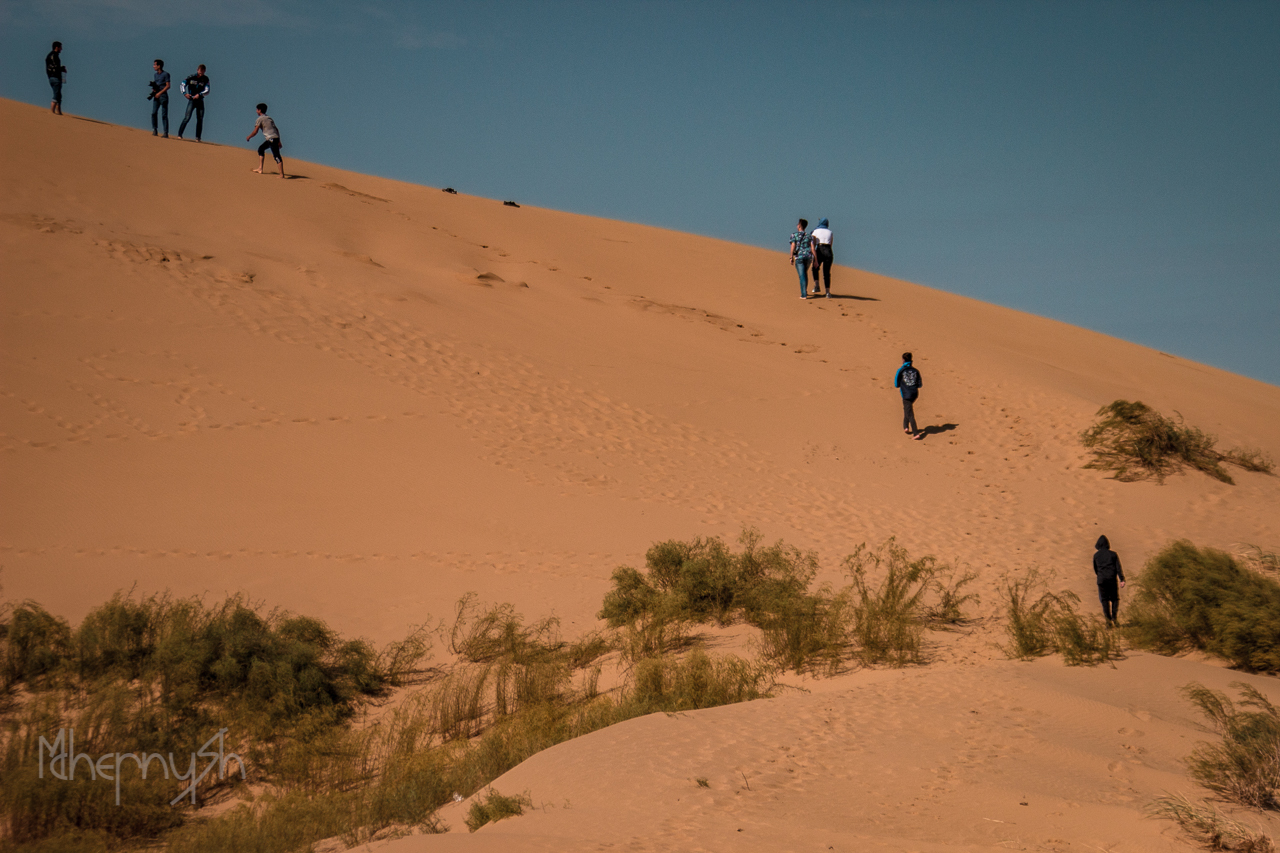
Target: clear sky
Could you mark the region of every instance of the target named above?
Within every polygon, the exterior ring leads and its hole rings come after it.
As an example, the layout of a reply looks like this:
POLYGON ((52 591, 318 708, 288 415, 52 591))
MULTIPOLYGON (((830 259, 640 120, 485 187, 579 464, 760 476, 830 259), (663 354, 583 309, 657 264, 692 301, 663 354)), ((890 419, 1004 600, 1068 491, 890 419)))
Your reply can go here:
MULTIPOLYGON (((494 198, 666 227, 782 250, 796 217, 831 218, 838 262, 1067 321, 1280 385, 1280 0, 1069 2, 973 0, 830 2, 377 2, 309 0, 0 0, 0 96, 47 106, 50 93, 41 62, 53 39, 64 42, 65 111, 137 127, 149 126, 151 59, 162 57, 176 81, 204 62, 212 80, 204 138, 245 147, 257 101, 268 101, 291 157, 494 198)), ((795 275, 779 264, 779 289, 793 288, 795 275)), ((170 109, 174 133, 185 102, 175 97, 170 109)))

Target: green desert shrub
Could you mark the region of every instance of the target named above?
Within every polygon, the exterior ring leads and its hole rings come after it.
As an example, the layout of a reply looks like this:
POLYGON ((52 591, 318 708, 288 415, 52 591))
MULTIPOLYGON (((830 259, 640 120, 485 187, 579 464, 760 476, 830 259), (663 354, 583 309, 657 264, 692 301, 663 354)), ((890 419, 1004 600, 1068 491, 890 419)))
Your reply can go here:
POLYGON ((1187 540, 1173 542, 1149 559, 1136 583, 1137 588, 1129 609, 1127 636, 1134 645, 1168 654, 1193 647, 1227 659, 1232 665, 1248 671, 1280 672, 1280 585, 1274 578, 1251 571, 1229 554, 1210 548, 1198 548, 1187 540))
POLYGON ((845 559, 845 569, 851 580, 851 631, 855 656, 865 664, 884 663, 899 666, 919 662, 922 658, 922 639, 926 617, 927 597, 933 588, 940 564, 931 555, 912 561, 907 551, 891 538, 872 551, 861 545, 845 559))
POLYGON ((634 622, 643 617, 698 623, 714 621, 725 625, 741 617, 755 625, 805 594, 817 568, 816 555, 783 544, 761 545, 760 532, 747 528, 738 539, 743 549, 735 553, 720 538, 696 539, 691 542, 667 541, 654 544, 646 554, 646 573, 622 566, 613 572, 613 587, 605 598, 600 615, 614 629, 634 622))
POLYGON ((1239 682, 1232 685, 1241 695, 1236 703, 1224 694, 1194 683, 1184 688, 1185 695, 1201 712, 1214 732, 1220 736, 1220 742, 1199 744, 1186 761, 1191 775, 1198 783, 1228 800, 1256 809, 1280 809, 1280 711, 1254 687, 1239 682))
POLYGON ((1248 825, 1225 814, 1215 805, 1206 801, 1194 801, 1184 795, 1172 795, 1157 798, 1148 809, 1149 815, 1174 821, 1191 837, 1210 850, 1232 851, 1236 853, 1274 853, 1275 847, 1270 837, 1257 828, 1248 825))
POLYGON ((1076 609, 1080 598, 1070 591, 1055 593, 1048 590, 1038 572, 1031 570, 1022 576, 1006 581, 1001 588, 1006 608, 1006 634, 1009 643, 1003 649, 1010 657, 1024 660, 1052 653, 1060 653, 1067 665, 1093 665, 1119 657, 1122 650, 1114 632, 1097 617, 1082 616, 1076 609))
POLYGON ((682 658, 668 657, 649 658, 637 664, 633 684, 620 704, 625 716, 661 711, 669 712, 694 710, 753 700, 768 696, 773 686, 769 668, 731 656, 714 659, 701 650, 695 650, 682 658))
POLYGON ((1271 473, 1274 467, 1271 459, 1259 450, 1235 449, 1224 453, 1216 450, 1216 437, 1184 423, 1180 415, 1176 420, 1162 415, 1141 402, 1117 400, 1098 411, 1099 421, 1081 434, 1081 441, 1094 457, 1085 467, 1113 471, 1116 479, 1123 481, 1154 479, 1161 482, 1169 475, 1188 467, 1201 471, 1230 485, 1234 481, 1223 467, 1224 462, 1252 471, 1271 473))
POLYGON ((25 601, 13 608, 9 615, 3 648, 3 677, 6 684, 24 683, 29 687, 38 688, 66 668, 71 656, 71 630, 67 622, 52 615, 35 602, 25 601))
POLYGON ((489 823, 524 814, 524 808, 532 808, 532 801, 528 794, 506 796, 490 788, 483 797, 477 797, 472 803, 465 821, 470 832, 474 832, 489 823))
POLYGON ((793 597, 780 602, 773 611, 765 613, 759 621, 762 632, 760 643, 762 657, 783 669, 799 673, 807 671, 835 674, 848 654, 850 644, 849 633, 853 614, 849 595, 823 589, 814 594, 793 597))

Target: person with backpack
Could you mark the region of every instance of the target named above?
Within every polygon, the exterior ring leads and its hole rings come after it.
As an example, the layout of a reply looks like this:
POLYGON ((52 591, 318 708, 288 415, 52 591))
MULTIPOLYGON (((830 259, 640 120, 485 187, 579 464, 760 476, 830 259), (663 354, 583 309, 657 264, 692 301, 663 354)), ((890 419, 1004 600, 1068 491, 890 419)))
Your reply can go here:
POLYGON ((60 54, 62 47, 61 42, 55 40, 52 44, 52 49, 46 58, 46 71, 53 93, 51 105, 51 113, 62 116, 62 89, 66 67, 60 63, 60 54))
POLYGON ((180 90, 188 101, 185 116, 180 125, 177 136, 181 141, 186 127, 194 111, 196 118, 195 133, 196 141, 201 142, 205 102, 205 98, 209 92, 209 78, 205 75, 206 68, 202 63, 193 74, 184 79, 180 85, 180 90))
POLYGON ((819 275, 820 269, 825 281, 826 298, 830 298, 830 273, 833 262, 833 234, 829 227, 828 219, 822 218, 811 235, 813 253, 812 270, 815 297, 819 292, 819 275))
POLYGON ((260 103, 255 106, 258 116, 252 133, 246 137, 246 141, 251 140, 261 129, 265 141, 259 146, 260 164, 259 168, 253 171, 264 175, 265 159, 265 152, 270 149, 276 162, 280 168, 280 177, 285 179, 284 163, 280 152, 282 145, 279 132, 272 118, 267 115, 267 104, 260 103))
POLYGON ((1092 561, 1096 577, 1100 600, 1108 627, 1115 627, 1118 623, 1119 589, 1125 587, 1125 578, 1118 554, 1112 550, 1107 536, 1101 535, 1095 545, 1096 551, 1092 561))
POLYGON ((894 381, 894 387, 900 389, 903 405, 904 414, 903 427, 906 434, 910 435, 916 440, 924 439, 924 433, 918 430, 913 407, 923 383, 920 371, 914 366, 912 353, 907 352, 902 355, 903 363, 897 371, 894 381))
POLYGON ((790 236, 790 260, 798 272, 802 300, 807 298, 808 268, 812 258, 811 243, 811 238, 807 233, 808 220, 801 218, 798 222, 797 231, 790 236))
POLYGON ((146 98, 153 101, 151 121, 153 129, 153 136, 158 136, 158 125, 157 116, 158 112, 162 112, 164 133, 163 138, 168 138, 169 123, 168 110, 169 98, 168 93, 171 86, 171 78, 169 73, 164 70, 164 62, 160 58, 153 61, 153 67, 155 72, 153 80, 150 84, 151 92, 146 98))

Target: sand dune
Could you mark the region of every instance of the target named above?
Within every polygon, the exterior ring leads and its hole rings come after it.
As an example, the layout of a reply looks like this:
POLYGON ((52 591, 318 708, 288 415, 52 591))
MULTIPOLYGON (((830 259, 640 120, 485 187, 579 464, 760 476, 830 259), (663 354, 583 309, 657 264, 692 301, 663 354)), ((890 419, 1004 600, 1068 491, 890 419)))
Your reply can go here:
MULTIPOLYGON (((978 569, 987 614, 1000 576, 1038 565, 1086 597, 1093 540, 1105 531, 1132 569, 1172 537, 1223 548, 1242 542, 1280 546, 1280 478, 1241 473, 1234 487, 1194 474, 1124 485, 1086 468, 1077 436, 1103 403, 1136 398, 1217 434, 1280 457, 1280 389, 1085 330, 841 266, 833 274, 837 299, 800 302, 785 253, 419 187, 291 160, 292 181, 251 174, 252 151, 178 142, 0 100, 0 246, 5 324, 0 411, 6 506, 0 528, 0 582, 8 599, 33 598, 74 621, 118 589, 220 595, 235 591, 325 619, 341 632, 387 642, 472 590, 533 615, 557 613, 570 633, 592 626, 611 571, 660 539, 737 534, 746 524, 820 554, 827 579, 857 543, 895 536, 913 552, 958 559, 978 569), (919 443, 903 436, 893 373, 908 348, 926 377, 918 412, 931 434, 919 443)), ((605 843, 648 849, 820 849, 885 848, 1161 849, 1179 844, 1140 813, 1143 799, 1183 779, 1177 761, 1194 738, 1175 687, 1226 676, 1210 665, 1137 656, 1113 672, 1000 662, 994 621, 968 637, 943 640, 945 662, 922 671, 862 674, 823 691, 669 720, 644 719, 556 748, 518 768, 501 787, 529 788, 538 801, 574 803, 461 837, 410 839, 399 844, 476 849, 594 849, 605 843), (686 779, 701 766, 713 787, 697 790, 686 779)), ((795 212, 779 211, 780 234, 795 212)))

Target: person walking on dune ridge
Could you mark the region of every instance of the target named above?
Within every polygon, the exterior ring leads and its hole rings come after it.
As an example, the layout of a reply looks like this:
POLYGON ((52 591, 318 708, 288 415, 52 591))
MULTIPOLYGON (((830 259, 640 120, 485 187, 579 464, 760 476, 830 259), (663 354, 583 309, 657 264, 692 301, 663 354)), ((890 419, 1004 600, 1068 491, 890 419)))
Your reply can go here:
POLYGON ((807 233, 808 220, 802 218, 798 220, 797 231, 790 236, 790 259, 798 274, 802 299, 807 299, 808 269, 812 257, 811 244, 811 238, 807 233))
POLYGON ((918 397, 919 391, 923 384, 921 372, 913 366, 913 356, 910 351, 902 354, 903 363, 897 371, 894 381, 894 387, 900 389, 903 405, 904 416, 903 425, 904 432, 917 440, 923 439, 925 433, 918 431, 917 425, 914 413, 914 403, 918 397))
POLYGON ((1118 623, 1119 589, 1125 587, 1125 578, 1118 554, 1112 550, 1107 536, 1101 535, 1095 545, 1096 551, 1092 561, 1097 582, 1100 600, 1108 627, 1115 627, 1118 623))
POLYGON ((169 138, 169 119, 168 110, 169 98, 168 93, 171 86, 170 74, 164 70, 164 61, 156 58, 153 63, 155 74, 150 86, 152 91, 148 98, 153 101, 151 120, 153 131, 153 136, 157 136, 159 127, 158 120, 158 113, 162 114, 163 122, 163 138, 169 138))
POLYGON ((55 40, 52 44, 52 49, 46 58, 46 71, 53 94, 51 105, 51 113, 62 116, 62 89, 64 81, 64 75, 67 69, 61 64, 60 55, 62 48, 61 42, 55 40))
POLYGON ((182 139, 186 128, 194 112, 196 117, 195 136, 197 142, 201 142, 205 104, 205 98, 209 92, 209 78, 205 75, 206 67, 201 63, 195 73, 187 77, 180 85, 180 90, 188 101, 185 115, 178 129, 178 139, 182 139))
POLYGON ((828 219, 822 218, 811 235, 813 255, 812 266, 813 283, 816 297, 819 293, 819 273, 821 273, 825 282, 826 298, 831 298, 831 286, 830 279, 833 260, 833 236, 828 219))
POLYGON ((276 162, 279 166, 281 179, 286 178, 282 156, 280 152, 282 145, 278 129, 273 120, 267 114, 267 104, 259 102, 256 106, 258 116, 252 133, 246 137, 246 141, 251 140, 261 129, 265 140, 259 147, 260 163, 259 168, 252 171, 265 175, 265 152, 270 149, 276 162))

